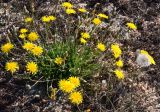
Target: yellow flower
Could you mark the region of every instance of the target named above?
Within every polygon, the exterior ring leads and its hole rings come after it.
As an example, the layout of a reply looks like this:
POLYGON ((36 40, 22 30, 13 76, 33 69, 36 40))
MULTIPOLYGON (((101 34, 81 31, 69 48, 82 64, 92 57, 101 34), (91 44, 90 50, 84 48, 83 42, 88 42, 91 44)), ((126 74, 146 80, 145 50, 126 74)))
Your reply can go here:
POLYGON ((36 63, 34 62, 28 62, 26 66, 27 71, 28 71, 33 74, 36 74, 38 71, 38 67, 36 63))
POLYGON ((5 68, 6 70, 11 72, 12 73, 16 72, 16 70, 19 70, 19 67, 17 62, 7 62, 5 66, 5 68))
POLYGON ((124 79, 124 75, 122 70, 119 70, 117 68, 114 72, 118 79, 124 79))
POLYGON ((59 81, 59 89, 63 91, 64 92, 68 93, 72 92, 75 88, 74 84, 73 84, 69 81, 63 79, 59 81))
POLYGON ((21 34, 20 33, 19 38, 24 39, 26 36, 26 34, 21 34))
POLYGON ((80 85, 80 81, 78 77, 72 77, 74 76, 68 78, 70 79, 68 79, 73 85, 74 83, 75 88, 79 87, 80 85))
POLYGON ((74 6, 69 2, 65 2, 61 4, 63 5, 62 6, 66 8, 72 8, 74 6))
POLYGON ((25 17, 25 22, 28 23, 33 22, 33 19, 31 17, 27 17, 26 19, 25 17))
POLYGON ((7 53, 11 51, 10 50, 14 48, 14 45, 10 43, 7 43, 3 45, 2 44, 1 49, 3 53, 7 53))
POLYGON ((51 15, 47 17, 51 20, 49 21, 52 21, 56 20, 56 17, 51 15))
POLYGON ((147 51, 143 50, 141 50, 140 53, 146 55, 148 58, 150 62, 150 64, 154 64, 155 66, 155 62, 152 56, 150 55, 149 54, 147 51))
POLYGON ((103 18, 108 19, 108 16, 102 13, 101 13, 96 16, 103 18))
POLYGON ((95 18, 91 21, 96 25, 98 25, 102 23, 102 22, 99 18, 95 18))
POLYGON ((39 36, 36 32, 32 32, 28 35, 28 39, 31 41, 34 41, 38 39, 39 37, 39 36))
POLYGON ((39 46, 34 46, 32 50, 31 48, 31 53, 32 51, 33 55, 40 56, 43 52, 43 48, 39 46))
POLYGON ((82 37, 85 39, 91 38, 90 37, 89 33, 85 32, 82 32, 81 34, 81 38, 82 37))
POLYGON ((56 20, 56 17, 55 17, 51 15, 49 16, 43 16, 42 18, 42 22, 46 22, 46 23, 56 20))
POLYGON ((106 46, 104 44, 100 43, 98 43, 97 48, 101 51, 105 51, 106 50, 106 46))
POLYGON ((129 22, 128 24, 127 22, 127 25, 130 29, 137 30, 137 26, 133 23, 129 22))
POLYGON ((22 47, 26 50, 27 50, 31 51, 36 45, 32 43, 28 42, 24 43, 24 45, 22 47))
POLYGON ((76 14, 76 11, 73 9, 66 9, 66 13, 69 14, 76 14))
POLYGON ((58 58, 55 58, 54 62, 58 65, 61 65, 63 61, 64 60, 60 57, 56 57, 58 58))
POLYGON ((20 33, 24 33, 28 32, 28 29, 24 28, 22 28, 21 30, 20 28, 20 33))
POLYGON ((111 47, 112 52, 113 52, 115 58, 121 57, 119 56, 123 53, 122 52, 118 44, 112 44, 111 47))
POLYGON ((43 16, 42 18, 42 22, 50 22, 50 18, 46 16, 43 16))
POLYGON ((87 12, 88 11, 84 8, 79 8, 78 10, 83 13, 87 12))
POLYGON ((75 92, 77 91, 70 93, 69 98, 71 102, 71 103, 79 105, 81 102, 82 104, 83 99, 82 94, 79 92, 75 92))
POLYGON ((121 67, 123 67, 123 61, 122 60, 118 60, 116 63, 116 66, 121 67))
POLYGON ((87 42, 84 38, 80 38, 80 42, 83 44, 86 44, 87 42))

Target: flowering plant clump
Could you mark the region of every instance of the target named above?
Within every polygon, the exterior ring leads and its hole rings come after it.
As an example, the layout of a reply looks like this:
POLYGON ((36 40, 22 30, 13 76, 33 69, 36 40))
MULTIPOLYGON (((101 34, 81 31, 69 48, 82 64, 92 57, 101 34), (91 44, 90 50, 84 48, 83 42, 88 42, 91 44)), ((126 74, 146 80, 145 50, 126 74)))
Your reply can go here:
MULTIPOLYGON (((59 2, 53 5, 56 7, 53 11, 48 11, 46 14, 42 13, 43 15, 34 13, 28 15, 34 15, 31 17, 25 15, 23 20, 19 26, 19 28, 15 29, 14 33, 9 33, 6 37, 2 42, 0 55, 2 54, 1 58, 2 58, 0 65, 3 72, 12 77, 20 77, 26 78, 30 80, 35 81, 35 85, 38 83, 45 82, 47 86, 47 93, 51 92, 50 99, 56 100, 56 94, 60 91, 63 96, 73 104, 78 106, 82 103, 93 98, 88 98, 88 93, 86 93, 86 87, 89 91, 92 96, 95 92, 95 90, 102 91, 106 94, 104 99, 109 100, 106 104, 111 103, 110 98, 115 99, 111 95, 113 91, 113 93, 121 89, 116 90, 117 88, 122 87, 127 78, 134 77, 129 74, 129 67, 147 67, 151 65, 155 65, 156 63, 154 59, 147 51, 143 50, 139 50, 137 55, 129 51, 124 51, 128 48, 122 46, 122 40, 121 35, 123 30, 117 31, 111 31, 115 28, 110 27, 115 23, 111 19, 115 16, 108 12, 108 14, 104 9, 102 12, 94 10, 92 11, 83 4, 79 5, 68 2, 57 1, 59 2), (136 57, 134 61, 128 58, 131 54, 131 57, 136 57), (97 80, 103 84, 97 84, 97 80), (13 34, 12 38, 9 36, 13 34), (140 66, 135 66, 135 64, 139 65, 140 66), (128 68, 127 64, 130 64, 128 68), (104 78, 105 80, 101 79, 104 78)), ((137 31, 138 27, 133 23, 124 21, 125 25, 125 31, 133 32, 137 31)), ((101 93, 96 93, 96 99, 93 103, 96 102, 96 104, 103 102, 97 98, 97 96, 103 97, 101 93)), ((131 72, 133 71, 131 68, 131 72)))

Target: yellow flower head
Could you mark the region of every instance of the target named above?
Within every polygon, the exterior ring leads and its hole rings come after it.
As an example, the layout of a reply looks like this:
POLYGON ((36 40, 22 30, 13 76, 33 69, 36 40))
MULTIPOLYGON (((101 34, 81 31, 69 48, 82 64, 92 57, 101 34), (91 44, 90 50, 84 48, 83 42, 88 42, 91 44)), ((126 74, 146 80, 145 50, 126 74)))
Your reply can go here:
POLYGON ((12 73, 16 72, 16 70, 19 70, 19 67, 17 62, 7 62, 5 66, 5 68, 6 70, 11 72, 12 73))
POLYGON ((108 19, 108 16, 102 13, 101 13, 97 15, 98 17, 108 19))
POLYGON ((114 72, 118 79, 124 79, 124 75, 122 70, 119 70, 117 68, 114 72))
POLYGON ((34 46, 32 50, 31 48, 31 53, 32 51, 33 55, 40 56, 43 52, 43 48, 39 46, 34 46))
POLYGON ((22 47, 26 50, 27 50, 31 51, 36 45, 32 43, 28 42, 24 43, 24 45, 22 47))
POLYGON ((70 93, 69 98, 71 102, 71 103, 79 105, 81 102, 82 104, 83 99, 82 94, 79 92, 75 92, 77 91, 70 93))
POLYGON ((26 34, 21 34, 20 33, 19 38, 24 39, 26 36, 26 34))
POLYGON ((84 38, 80 38, 80 42, 83 44, 86 44, 87 42, 84 38))
POLYGON ((46 16, 44 16, 40 19, 42 19, 42 22, 47 22, 45 23, 50 22, 50 18, 46 16))
POLYGON ((91 21, 96 25, 98 25, 102 23, 102 22, 99 18, 95 18, 91 21))
POLYGON ((123 61, 122 60, 118 60, 116 63, 116 66, 121 67, 123 67, 123 61))
POLYGON ((137 30, 137 26, 133 23, 129 22, 128 24, 127 22, 127 25, 130 29, 137 30))
POLYGON ((31 17, 27 17, 26 19, 25 17, 25 22, 28 23, 33 22, 33 19, 31 17))
POLYGON ((84 8, 79 8, 78 10, 83 13, 86 13, 88 11, 84 8))
POLYGON ((69 2, 65 2, 61 4, 63 5, 62 6, 66 8, 72 8, 74 6, 69 2))
POLYGON ((100 43, 98 43, 97 48, 101 51, 105 51, 106 50, 106 46, 104 44, 100 43))
POLYGON ((49 21, 52 21, 56 20, 56 17, 51 15, 47 17, 51 20, 49 21))
POLYGON ((38 71, 38 67, 36 63, 34 62, 28 62, 26 66, 27 71, 28 71, 33 74, 36 74, 38 71))
POLYGON ((70 81, 73 85, 74 83, 75 88, 79 87, 80 85, 80 81, 78 77, 72 77, 74 76, 70 77, 69 77, 68 81, 70 81))
POLYGON ((89 33, 85 32, 82 32, 81 34, 81 38, 82 37, 85 39, 91 38, 90 37, 89 33))
POLYGON ((74 84, 73 84, 69 81, 62 79, 64 80, 60 80, 59 83, 59 89, 63 91, 64 92, 68 93, 72 92, 75 88, 74 84))
POLYGON ((3 45, 2 44, 1 49, 3 53, 7 53, 11 51, 10 50, 14 48, 14 45, 10 43, 7 43, 3 45))
POLYGON ((111 47, 112 52, 113 52, 115 58, 121 57, 119 56, 123 53, 122 52, 118 44, 112 44, 111 47))
POLYGON ((73 9, 66 9, 66 13, 69 14, 76 14, 76 11, 73 9))
POLYGON ((39 36, 36 32, 32 32, 28 35, 28 39, 31 41, 34 41, 38 39, 39 37, 39 36))
POLYGON ((23 29, 20 29, 20 33, 27 33, 28 31, 29 30, 25 28, 21 28, 23 29))
POLYGON ((58 58, 55 58, 54 62, 58 65, 61 65, 63 63, 63 59, 60 57, 56 57, 58 58))
POLYGON ((43 16, 42 18, 42 22, 46 22, 46 23, 56 20, 56 17, 51 15, 49 16, 43 16))
POLYGON ((155 66, 155 63, 154 58, 150 55, 149 54, 147 51, 143 50, 141 50, 140 53, 146 55, 150 62, 150 64, 154 64, 155 66))

